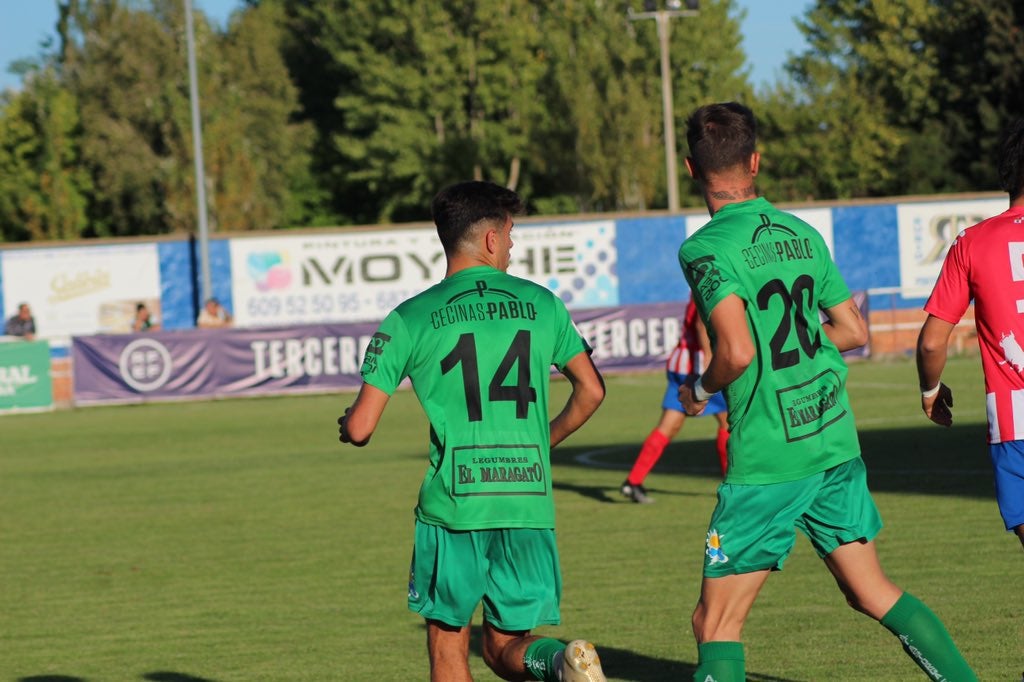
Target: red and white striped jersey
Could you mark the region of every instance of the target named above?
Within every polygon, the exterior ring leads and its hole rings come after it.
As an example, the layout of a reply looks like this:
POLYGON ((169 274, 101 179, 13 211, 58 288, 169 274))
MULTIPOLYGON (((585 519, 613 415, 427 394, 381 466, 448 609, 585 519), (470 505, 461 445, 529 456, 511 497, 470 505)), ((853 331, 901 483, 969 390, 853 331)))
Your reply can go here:
POLYGON ((666 362, 666 371, 687 375, 695 372, 699 374, 704 371, 706 362, 697 331, 698 317, 697 308, 692 296, 687 305, 683 321, 682 330, 678 344, 669 355, 666 362))
POLYGON ((947 254, 939 277, 925 308, 926 312, 952 324, 958 323, 973 298, 975 319, 984 372, 990 443, 1024 439, 1024 307, 1024 207, 1016 207, 960 232, 947 254))

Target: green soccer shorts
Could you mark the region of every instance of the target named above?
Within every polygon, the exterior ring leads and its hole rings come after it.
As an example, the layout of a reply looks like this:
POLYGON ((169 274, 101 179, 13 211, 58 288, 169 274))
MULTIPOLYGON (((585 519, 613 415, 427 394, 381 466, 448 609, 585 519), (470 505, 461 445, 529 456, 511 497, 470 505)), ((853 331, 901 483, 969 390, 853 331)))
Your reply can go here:
POLYGON ((858 457, 823 472, 794 481, 760 485, 719 484, 718 501, 708 528, 703 575, 708 578, 747 573, 765 569, 780 570, 795 543, 797 528, 808 537, 820 557, 825 557, 841 545, 858 540, 872 541, 882 527, 881 517, 867 487, 865 465, 858 457))
POLYGON ((496 529, 469 531, 455 531, 416 520, 415 539, 408 586, 408 608, 428 619, 459 627, 469 624, 479 602, 483 602, 485 619, 499 629, 513 632, 529 630, 541 625, 551 625, 560 623, 561 574, 554 530, 550 529, 496 529))

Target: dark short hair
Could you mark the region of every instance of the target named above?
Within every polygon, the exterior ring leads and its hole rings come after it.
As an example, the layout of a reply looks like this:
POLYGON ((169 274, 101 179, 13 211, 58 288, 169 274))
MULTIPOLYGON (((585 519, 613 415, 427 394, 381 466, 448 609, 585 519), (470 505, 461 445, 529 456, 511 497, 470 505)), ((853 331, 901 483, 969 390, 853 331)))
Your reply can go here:
POLYGON ((746 162, 756 150, 756 120, 752 111, 747 107, 736 102, 703 105, 691 113, 687 120, 687 139, 691 160, 700 176, 726 171, 746 162))
POLYGON ((1024 194, 1024 117, 1019 117, 1004 129, 999 149, 998 170, 1001 188, 1009 193, 1012 201, 1024 194))
POLYGON ((447 254, 455 253, 461 241, 467 238, 472 228, 482 221, 491 221, 503 224, 507 218, 523 214, 524 210, 523 202, 515 192, 495 183, 480 181, 468 181, 449 186, 439 192, 435 197, 431 206, 431 214, 437 228, 438 236, 447 254))
POLYGON ((138 302, 136 308, 136 312, 140 311, 145 308, 146 308, 146 304, 143 302, 138 302))

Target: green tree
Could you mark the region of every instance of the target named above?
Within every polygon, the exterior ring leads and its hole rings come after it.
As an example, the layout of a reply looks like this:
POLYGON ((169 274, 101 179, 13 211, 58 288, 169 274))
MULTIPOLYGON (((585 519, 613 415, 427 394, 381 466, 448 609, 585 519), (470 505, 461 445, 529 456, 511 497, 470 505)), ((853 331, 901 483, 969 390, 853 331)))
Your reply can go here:
POLYGON ((938 77, 933 84, 933 97, 939 104, 941 133, 931 139, 933 143, 947 145, 951 159, 947 169, 956 179, 956 189, 991 190, 999 188, 994 165, 995 151, 1002 130, 1008 122, 1024 112, 1024 12, 1023 0, 945 0, 938 3, 939 9, 932 28, 932 41, 936 44, 938 77))
MULTIPOLYGON (((80 102, 83 160, 94 182, 88 235, 101 236, 195 231, 196 222, 195 178, 192 150, 191 118, 183 5, 177 0, 153 0, 145 4, 102 0, 71 0, 61 6, 62 72, 65 84, 80 102)), ((196 12, 195 33, 208 200, 212 227, 230 230, 270 229, 303 223, 316 212, 318 198, 309 173, 311 130, 290 120, 298 105, 296 90, 288 80, 279 49, 280 34, 272 8, 252 8, 240 13, 226 34, 218 31, 196 12)))
MULTIPOLYGON (((742 48, 742 36, 740 28, 743 12, 733 0, 702 0, 698 16, 680 20, 673 25, 672 40, 674 102, 676 110, 676 135, 681 157, 686 155, 685 119, 697 107, 711 102, 738 101, 754 106, 754 92, 749 82, 747 70, 747 58, 742 48)), ((703 207, 703 200, 694 183, 687 181, 687 173, 680 157, 679 167, 683 189, 681 196, 685 204, 703 207)))
MULTIPOLYGON (((655 26, 630 22, 625 3, 570 0, 554 3, 531 0, 426 0, 420 3, 331 1, 265 0, 285 7, 290 36, 284 49, 292 76, 302 91, 303 115, 316 124, 319 140, 315 166, 331 181, 334 213, 347 222, 424 219, 431 195, 444 183, 472 177, 485 178, 517 188, 540 212, 642 208, 665 200, 665 187, 658 48, 655 26)), ((677 113, 708 100, 749 97, 736 12, 731 0, 707 0, 699 16, 678 22, 673 33, 672 63, 677 113)))
POLYGON ((115 0, 72 0, 61 7, 62 67, 67 86, 77 96, 81 109, 83 160, 94 181, 95 192, 90 212, 90 236, 157 234, 190 227, 194 208, 190 210, 190 146, 186 81, 182 79, 184 50, 179 48, 179 36, 155 13, 128 9, 115 0))
POLYGON ((90 189, 89 177, 79 163, 77 106, 73 96, 61 86, 52 67, 46 66, 29 72, 23 91, 7 93, 0 98, 0 236, 6 241, 79 238, 86 225, 86 196, 90 189))
POLYGON ((298 71, 313 62, 317 72, 331 77, 316 84, 333 95, 329 106, 326 97, 305 91, 303 99, 307 114, 316 119, 319 136, 330 148, 318 154, 317 167, 328 171, 337 190, 335 207, 344 219, 356 222, 424 219, 430 199, 442 184, 475 176, 518 187, 531 129, 539 113, 535 85, 543 71, 539 56, 541 40, 534 9, 527 0, 510 0, 498 3, 475 0, 439 0, 412 4, 389 0, 373 3, 336 0, 316 4, 282 0, 293 34, 286 50, 293 73, 305 89, 307 82, 298 71))
POLYGON ((292 83, 282 57, 283 15, 280 7, 270 4, 235 14, 226 33, 208 46, 212 53, 206 59, 203 86, 205 160, 211 199, 210 222, 223 230, 269 229, 323 222, 321 206, 326 197, 313 180, 311 149, 315 139, 312 124, 292 121, 298 107, 298 91, 292 83))
POLYGON ((809 43, 808 50, 790 60, 787 68, 793 79, 766 95, 767 129, 775 138, 772 156, 788 171, 814 177, 791 178, 779 187, 788 198, 820 198, 995 189, 993 153, 1001 128, 1024 109, 1024 72, 1018 67, 1024 59, 1024 1, 1007 0, 818 0, 799 24, 809 43))
POLYGON ((533 204, 542 212, 597 211, 647 207, 655 197, 663 157, 660 142, 660 93, 656 71, 651 70, 650 35, 639 41, 623 7, 589 2, 545 3, 542 27, 548 43, 545 54, 548 68, 538 95, 543 99, 547 116, 535 140, 535 165, 540 174, 534 180, 533 204))
MULTIPOLYGON (((539 96, 544 98, 547 115, 537 151, 538 165, 545 171, 537 181, 535 203, 540 209, 563 212, 643 209, 667 204, 659 39, 655 21, 636 17, 637 3, 605 3, 579 0, 560 3, 543 3, 543 34, 548 37, 549 69, 539 96), (552 196, 545 197, 542 189, 553 188, 552 196)), ((709 101, 748 100, 751 92, 743 66, 738 11, 730 0, 706 0, 697 15, 669 19, 669 58, 674 110, 675 150, 683 198, 695 206, 700 200, 693 185, 686 181, 682 158, 685 154, 685 118, 692 109, 709 101)))

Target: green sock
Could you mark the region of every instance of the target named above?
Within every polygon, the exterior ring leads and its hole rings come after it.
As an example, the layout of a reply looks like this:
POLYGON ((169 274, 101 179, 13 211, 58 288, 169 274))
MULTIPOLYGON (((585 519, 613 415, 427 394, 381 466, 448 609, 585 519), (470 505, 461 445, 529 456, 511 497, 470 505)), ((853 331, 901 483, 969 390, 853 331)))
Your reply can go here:
POLYGON ((559 682, 558 671, 555 666, 555 656, 565 651, 565 644, 556 639, 548 638, 542 638, 536 640, 528 646, 524 656, 524 664, 527 670, 533 675, 535 679, 550 682, 559 682))
POLYGON ((745 667, 743 646, 741 642, 713 641, 698 645, 698 665, 693 678, 694 682, 745 682, 745 667))
POLYGON ((927 673, 930 679, 945 682, 977 682, 977 677, 960 653, 943 623, 926 605, 905 591, 900 598, 879 622, 898 637, 907 653, 921 669, 927 673))

